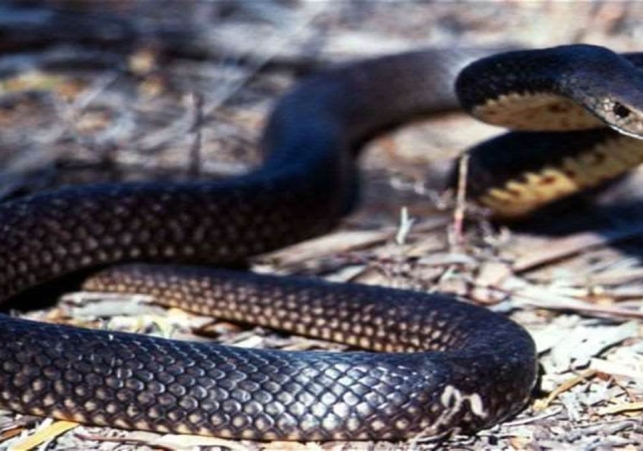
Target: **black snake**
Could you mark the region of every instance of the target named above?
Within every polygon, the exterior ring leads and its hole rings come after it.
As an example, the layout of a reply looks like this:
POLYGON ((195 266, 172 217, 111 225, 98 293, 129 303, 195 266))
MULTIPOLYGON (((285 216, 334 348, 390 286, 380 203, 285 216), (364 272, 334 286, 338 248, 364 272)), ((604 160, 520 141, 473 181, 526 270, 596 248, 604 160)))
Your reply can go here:
MULTIPOLYGON (((519 326, 501 316, 446 296, 294 278, 280 278, 192 266, 135 264, 106 269, 88 282, 88 289, 152 293, 164 304, 345 343, 380 352, 292 352, 238 348, 52 325, 0 315, 0 406, 19 412, 123 428, 269 440, 396 439, 461 432, 472 433, 516 414, 528 400, 536 379, 536 355, 531 337, 519 326)), ((453 107, 450 84, 463 57, 445 52, 424 51, 375 59, 330 70, 307 79, 279 102, 270 118, 262 144, 266 154, 265 164, 254 173, 224 182, 131 183, 68 187, 6 202, 0 208, 0 299, 6 300, 27 289, 75 271, 126 262, 222 266, 329 231, 355 201, 355 155, 360 146, 374 134, 415 117, 453 107)), ((643 94, 630 83, 643 77, 627 59, 598 47, 574 46, 493 56, 467 68, 459 78, 458 87, 464 107, 486 120, 499 123, 509 117, 516 128, 553 123, 597 127, 596 116, 626 134, 639 136, 643 94), (513 108, 510 114, 496 108, 513 108)), ((566 149, 546 175, 546 165, 527 162, 531 176, 521 179, 522 168, 512 175, 501 166, 484 176, 486 162, 499 160, 475 150, 473 161, 483 172, 475 189, 492 206, 513 204, 535 177, 543 177, 582 154, 566 149)), ((619 135, 589 131, 593 142, 608 142, 619 135)), ((498 214, 512 216, 517 208, 509 207, 498 214)), ((506 139, 525 144, 520 136, 506 139)), ((575 175, 561 170, 571 180, 575 175)))

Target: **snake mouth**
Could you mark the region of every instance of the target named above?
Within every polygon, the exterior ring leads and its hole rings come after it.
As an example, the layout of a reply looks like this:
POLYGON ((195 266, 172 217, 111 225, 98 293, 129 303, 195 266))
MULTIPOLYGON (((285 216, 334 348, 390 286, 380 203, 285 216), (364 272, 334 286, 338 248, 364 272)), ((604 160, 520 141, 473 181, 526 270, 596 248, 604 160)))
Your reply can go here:
POLYGON ((608 98, 603 101, 600 108, 596 110, 596 115, 602 120, 611 128, 623 134, 636 139, 643 140, 643 111, 639 108, 637 108, 626 102, 615 98, 608 98))
POLYGON ((560 92, 584 107, 598 119, 602 124, 632 138, 643 139, 643 72, 636 66, 626 59, 606 49, 599 49, 604 58, 590 59, 582 59, 576 66, 569 70, 567 75, 562 77, 558 88, 560 92))

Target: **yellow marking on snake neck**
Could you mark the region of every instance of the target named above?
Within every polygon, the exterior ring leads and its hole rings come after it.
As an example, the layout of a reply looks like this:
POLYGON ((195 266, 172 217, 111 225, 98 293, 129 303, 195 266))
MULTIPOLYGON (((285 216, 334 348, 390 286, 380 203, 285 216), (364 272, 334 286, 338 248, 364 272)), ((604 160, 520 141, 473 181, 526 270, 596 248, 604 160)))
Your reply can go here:
POLYGON ((524 173, 520 179, 509 180, 504 186, 491 188, 479 198, 480 202, 492 209, 497 217, 514 218, 524 215, 550 202, 592 187, 621 175, 643 161, 643 141, 624 136, 620 136, 596 145, 590 150, 573 157, 566 157, 559 167, 547 166, 536 172, 524 173))
POLYGON ((596 128, 602 126, 602 122, 582 107, 571 100, 557 95, 540 93, 532 94, 525 94, 514 93, 504 95, 492 100, 488 100, 485 104, 475 107, 472 111, 473 116, 487 123, 502 126, 516 130, 555 131, 596 128))

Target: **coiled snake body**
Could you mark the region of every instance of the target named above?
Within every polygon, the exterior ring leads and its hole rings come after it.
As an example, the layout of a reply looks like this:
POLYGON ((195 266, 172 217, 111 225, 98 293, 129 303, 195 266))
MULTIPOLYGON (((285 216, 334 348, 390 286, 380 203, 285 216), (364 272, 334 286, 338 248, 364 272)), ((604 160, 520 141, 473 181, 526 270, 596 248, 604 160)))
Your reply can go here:
MULTIPOLYGON (((533 341, 521 327, 498 315, 447 296, 302 279, 279 278, 191 266, 128 265, 104 270, 88 282, 88 289, 142 292, 155 295, 160 302, 222 317, 348 343, 383 353, 282 352, 173 341, 131 334, 81 329, 0 316, 0 406, 17 411, 100 425, 241 438, 315 440, 344 439, 404 439, 420 434, 437 435, 458 431, 473 433, 517 413, 527 402, 537 374, 533 341)), ((449 84, 461 57, 428 51, 381 58, 335 69, 309 79, 281 100, 270 118, 263 144, 267 160, 257 172, 230 181, 165 184, 137 183, 70 187, 0 204, 0 299, 7 299, 31 287, 78 270, 122 262, 223 265, 327 232, 353 204, 355 149, 373 134, 416 116, 450 108, 453 102, 449 84)), ((643 77, 629 61, 598 47, 574 46, 529 53, 521 52, 492 57, 465 70, 458 85, 465 108, 491 122, 497 116, 511 116, 517 128, 549 116, 519 105, 543 105, 553 114, 566 109, 573 122, 596 125, 595 115, 630 134, 639 135, 641 95, 623 80, 643 77), (597 93, 598 78, 577 60, 589 61, 599 73, 615 69, 614 89, 597 93), (494 106, 526 112, 523 122, 517 114, 496 113, 494 106), (593 114, 571 104, 570 96, 593 114), (572 68, 583 68, 575 77, 572 68)), ((500 185, 477 188, 494 203, 507 194, 502 184, 516 183, 507 175, 500 185)))

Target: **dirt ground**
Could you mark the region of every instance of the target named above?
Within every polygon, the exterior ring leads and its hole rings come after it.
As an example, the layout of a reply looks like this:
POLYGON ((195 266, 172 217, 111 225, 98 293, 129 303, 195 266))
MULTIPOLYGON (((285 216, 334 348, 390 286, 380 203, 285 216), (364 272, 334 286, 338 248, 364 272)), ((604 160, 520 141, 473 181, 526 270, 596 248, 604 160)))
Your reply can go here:
MULTIPOLYGON (((261 163, 257 145, 266 115, 274 101, 306 73, 329 64, 424 47, 446 48, 519 46, 528 48, 580 42, 604 45, 619 51, 635 51, 643 33, 643 4, 624 2, 539 2, 457 3, 313 1, 58 1, 4 2, 0 10, 0 197, 6 199, 66 184, 101 180, 170 179, 235 176, 261 163)), ((458 113, 401 129, 370 144, 362 159, 364 194, 359 208, 331 235, 255 259, 254 271, 317 276, 333 280, 454 293, 507 315, 527 328, 537 342, 541 366, 541 381, 531 404, 516 418, 474 437, 455 437, 443 443, 419 438, 402 443, 260 443, 88 427, 4 412, 0 414, 0 449, 164 450, 168 449, 293 450, 626 450, 643 449, 643 265, 643 210, 638 193, 639 173, 620 185, 625 198, 590 201, 581 212, 557 216, 540 230, 491 225, 484 212, 469 208, 463 232, 454 223, 453 200, 439 190, 442 168, 471 144, 502 132, 458 113)), ((52 306, 19 314, 40 320, 231 344, 282 349, 344 349, 339 345, 236 325, 154 306, 145 299, 68 293, 52 306)))

